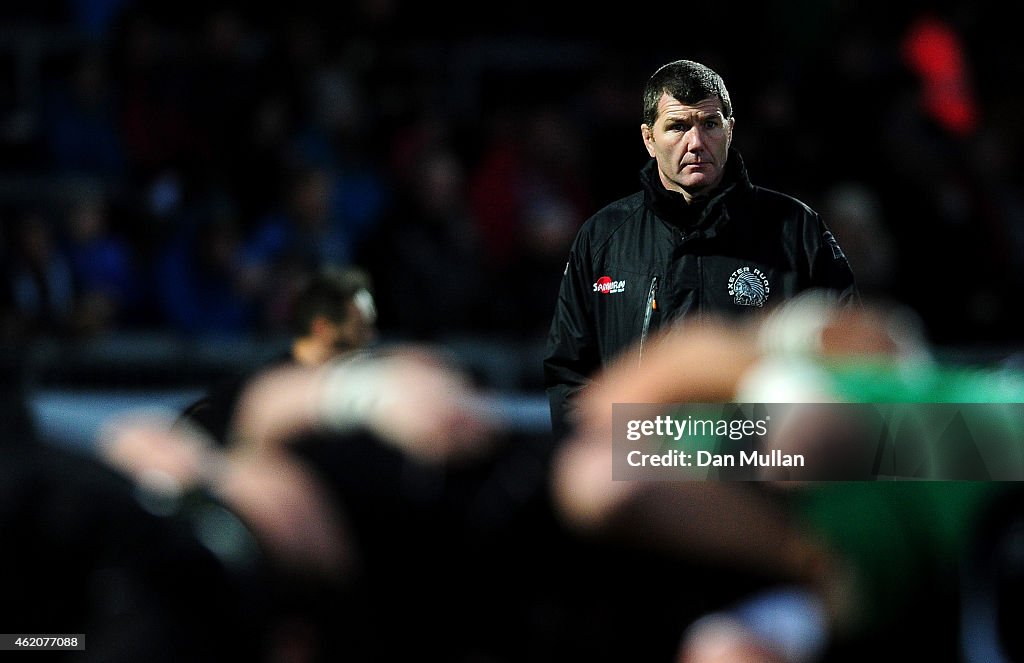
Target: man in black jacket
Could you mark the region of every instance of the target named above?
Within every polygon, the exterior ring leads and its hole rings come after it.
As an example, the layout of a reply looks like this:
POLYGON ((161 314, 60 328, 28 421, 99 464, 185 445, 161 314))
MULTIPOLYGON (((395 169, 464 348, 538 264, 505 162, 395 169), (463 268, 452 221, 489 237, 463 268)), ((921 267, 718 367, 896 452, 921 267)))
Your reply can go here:
POLYGON ((705 65, 681 59, 660 67, 645 84, 642 137, 652 159, 641 171, 642 190, 604 207, 584 224, 573 243, 554 312, 544 370, 556 437, 563 437, 571 426, 571 398, 590 381, 595 371, 639 340, 637 361, 642 361, 644 339, 654 328, 686 316, 711 314, 723 316, 759 312, 810 287, 825 288, 847 303, 858 301, 853 273, 835 238, 815 211, 793 197, 751 184, 739 153, 731 148, 735 120, 729 94, 721 77, 705 65))

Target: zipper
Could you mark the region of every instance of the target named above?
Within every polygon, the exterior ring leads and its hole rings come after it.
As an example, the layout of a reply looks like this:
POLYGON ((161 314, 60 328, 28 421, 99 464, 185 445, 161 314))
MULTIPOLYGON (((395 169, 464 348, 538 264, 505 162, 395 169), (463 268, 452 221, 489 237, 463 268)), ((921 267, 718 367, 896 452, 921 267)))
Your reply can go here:
POLYGON ((639 345, 639 352, 638 365, 642 360, 644 344, 648 335, 653 312, 657 309, 657 303, 656 298, 658 287, 658 276, 652 278, 646 305, 644 318, 639 345))

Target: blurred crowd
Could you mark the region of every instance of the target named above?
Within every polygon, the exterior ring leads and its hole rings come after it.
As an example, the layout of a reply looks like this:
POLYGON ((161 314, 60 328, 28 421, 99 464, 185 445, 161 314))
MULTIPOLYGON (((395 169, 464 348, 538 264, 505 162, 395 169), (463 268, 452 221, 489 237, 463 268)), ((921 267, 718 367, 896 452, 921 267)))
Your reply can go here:
POLYGON ((1024 282, 1024 204, 1020 191, 1019 47, 989 3, 761 3, 736 17, 720 6, 688 10, 709 30, 680 30, 680 39, 651 39, 643 17, 615 8, 590 13, 584 26, 573 9, 472 7, 428 8, 400 0, 273 4, 55 0, 6 3, 0 11, 0 236, 0 328, 5 337, 86 337, 136 329, 225 335, 282 331, 301 279, 322 266, 358 266, 372 274, 385 336, 421 339, 480 334, 515 340, 544 337, 571 237, 584 219, 606 203, 636 189, 645 154, 639 136, 641 86, 656 65, 683 56, 707 62, 729 80, 738 118, 736 141, 755 183, 793 193, 821 212, 845 248, 863 289, 907 303, 921 315, 932 341, 955 346, 1014 342, 1010 302, 1024 282))

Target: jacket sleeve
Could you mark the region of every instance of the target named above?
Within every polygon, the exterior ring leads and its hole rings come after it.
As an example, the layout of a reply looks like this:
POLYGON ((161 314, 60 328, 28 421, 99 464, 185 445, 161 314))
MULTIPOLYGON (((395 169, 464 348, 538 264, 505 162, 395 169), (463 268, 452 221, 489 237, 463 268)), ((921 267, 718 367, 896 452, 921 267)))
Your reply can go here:
POLYGON ((861 300, 852 269, 835 236, 820 217, 815 214, 815 242, 810 257, 811 270, 810 279, 812 287, 823 288, 835 293, 841 305, 856 306, 861 305, 861 300))
POLYGON ((580 255, 580 239, 576 240, 562 279, 550 329, 544 363, 544 380, 551 410, 552 426, 556 441, 569 434, 572 424, 572 398, 589 383, 591 373, 600 366, 600 355, 598 350, 588 289, 591 283, 591 267, 580 255))

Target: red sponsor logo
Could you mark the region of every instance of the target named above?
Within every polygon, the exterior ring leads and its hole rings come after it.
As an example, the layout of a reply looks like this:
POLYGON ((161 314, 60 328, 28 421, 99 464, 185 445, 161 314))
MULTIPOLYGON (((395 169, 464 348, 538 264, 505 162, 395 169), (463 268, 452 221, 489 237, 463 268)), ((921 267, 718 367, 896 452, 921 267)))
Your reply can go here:
POLYGON ((624 291, 626 282, 625 280, 612 280, 612 278, 608 276, 601 276, 593 285, 594 292, 604 294, 619 293, 624 291))

